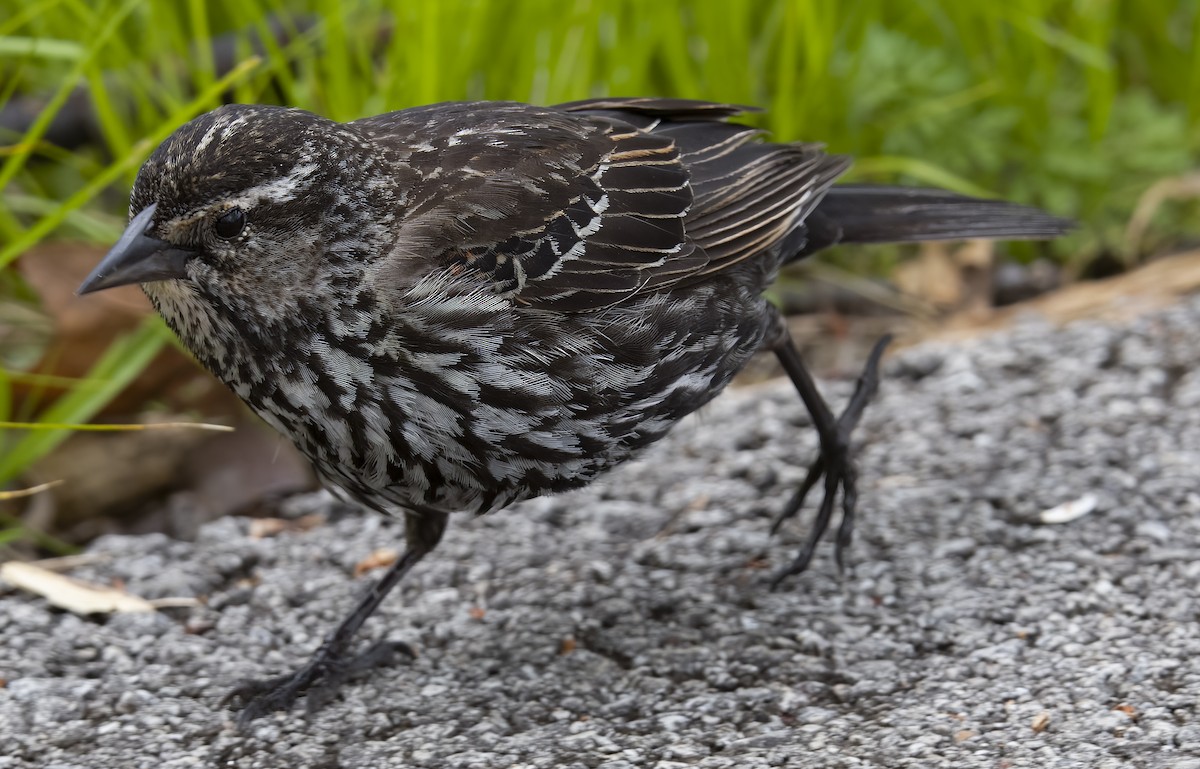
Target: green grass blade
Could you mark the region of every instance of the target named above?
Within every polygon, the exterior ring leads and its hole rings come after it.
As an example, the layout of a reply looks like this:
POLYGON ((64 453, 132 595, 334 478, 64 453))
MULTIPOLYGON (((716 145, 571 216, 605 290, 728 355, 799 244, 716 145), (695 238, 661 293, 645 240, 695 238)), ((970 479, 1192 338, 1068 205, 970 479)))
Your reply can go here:
MULTIPOLYGON (((104 25, 91 41, 82 56, 78 58, 75 65, 56 90, 24 136, 19 148, 11 154, 0 168, 0 190, 4 189, 22 167, 31 153, 36 142, 41 139, 52 120, 81 79, 87 66, 103 47, 116 31, 125 18, 142 0, 127 0, 109 17, 104 25)), ((0 259, 0 267, 5 262, 0 259)))
POLYGON ((85 56, 87 52, 84 46, 75 41, 13 36, 0 36, 0 57, 42 59, 77 62, 85 56))
MULTIPOLYGON (((139 374, 167 342, 170 333, 155 315, 148 318, 133 332, 115 341, 91 369, 86 379, 92 386, 78 388, 62 395, 40 415, 40 421, 51 423, 80 423, 88 421, 139 374)), ((70 434, 70 430, 31 431, 11 443, 0 459, 0 485, 10 481, 32 463, 50 451, 70 434)))
POLYGON ((913 158, 890 156, 872 156, 857 159, 853 167, 855 177, 874 177, 898 174, 910 177, 920 183, 942 188, 962 194, 987 198, 997 197, 994 193, 937 165, 913 158))
POLYGON ((20 236, 0 250, 0 268, 4 267, 62 223, 70 213, 83 206, 127 171, 137 167, 153 149, 170 135, 180 124, 212 103, 220 93, 251 73, 259 65, 259 60, 255 58, 244 61, 222 78, 160 123, 154 132, 134 145, 129 154, 115 161, 90 180, 51 213, 41 219, 20 236))

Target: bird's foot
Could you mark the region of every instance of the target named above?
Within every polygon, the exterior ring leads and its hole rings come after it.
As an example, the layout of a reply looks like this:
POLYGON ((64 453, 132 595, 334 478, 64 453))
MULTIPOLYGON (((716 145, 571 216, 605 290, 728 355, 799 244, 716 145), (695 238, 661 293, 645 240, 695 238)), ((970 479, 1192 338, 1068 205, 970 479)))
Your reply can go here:
POLYGON ((294 672, 273 678, 245 681, 224 696, 221 705, 240 710, 236 720, 239 728, 244 728, 252 721, 273 712, 290 710, 301 696, 305 696, 305 714, 310 717, 331 701, 343 684, 360 674, 392 663, 398 653, 415 660, 416 653, 408 644, 396 641, 382 641, 374 644, 360 654, 346 657, 347 649, 326 641, 309 661, 294 672))
POLYGON ((851 450, 851 438, 866 406, 879 387, 878 366, 883 352, 892 339, 886 335, 876 343, 858 380, 851 400, 836 421, 835 429, 821 436, 820 454, 811 465, 801 486, 773 522, 771 533, 775 533, 783 523, 797 514, 809 492, 823 478, 824 496, 807 540, 790 564, 772 577, 771 590, 777 589, 784 579, 804 571, 811 561, 817 544, 829 525, 839 490, 842 501, 842 519, 837 532, 835 547, 835 559, 840 571, 844 569, 844 553, 852 539, 857 499, 857 469, 851 450))

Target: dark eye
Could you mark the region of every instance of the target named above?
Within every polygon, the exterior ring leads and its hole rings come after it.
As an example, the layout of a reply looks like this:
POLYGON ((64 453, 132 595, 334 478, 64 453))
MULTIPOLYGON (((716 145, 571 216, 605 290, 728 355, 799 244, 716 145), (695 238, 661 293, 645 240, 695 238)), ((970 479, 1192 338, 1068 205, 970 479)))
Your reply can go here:
POLYGON ((237 237, 243 231, 246 221, 245 212, 239 208, 231 208, 219 216, 216 220, 214 229, 218 237, 226 240, 230 240, 237 237))

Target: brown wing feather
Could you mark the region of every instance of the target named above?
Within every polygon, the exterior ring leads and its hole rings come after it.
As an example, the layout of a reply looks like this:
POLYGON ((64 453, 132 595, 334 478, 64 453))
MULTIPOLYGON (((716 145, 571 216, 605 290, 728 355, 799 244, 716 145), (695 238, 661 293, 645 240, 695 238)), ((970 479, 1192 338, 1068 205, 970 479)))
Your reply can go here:
POLYGON ((543 108, 517 104, 465 103, 433 105, 356 122, 376 144, 390 147, 416 170, 397 231, 404 252, 433 254, 435 262, 467 275, 479 275, 496 291, 521 304, 574 312, 612 305, 638 291, 667 286, 722 269, 774 246, 803 220, 848 162, 810 145, 773 145, 755 141, 759 130, 723 121, 744 107, 673 99, 604 99, 543 108))
POLYGON ((674 99, 634 98, 593 100, 560 105, 562 109, 623 118, 655 136, 669 137, 680 150, 682 164, 687 169, 695 200, 684 221, 687 238, 706 254, 709 261, 697 274, 711 274, 773 247, 806 218, 834 182, 851 165, 848 157, 825 154, 818 144, 768 144, 757 141, 763 131, 724 120, 751 109, 734 105, 674 99))

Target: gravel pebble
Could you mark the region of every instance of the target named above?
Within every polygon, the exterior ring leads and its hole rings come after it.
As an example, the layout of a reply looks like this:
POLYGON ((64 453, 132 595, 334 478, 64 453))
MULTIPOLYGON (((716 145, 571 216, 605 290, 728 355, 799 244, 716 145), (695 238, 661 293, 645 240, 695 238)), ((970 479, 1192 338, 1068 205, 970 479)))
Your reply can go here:
MULTIPOLYGON (((860 430, 860 521, 846 574, 839 575, 824 544, 811 571, 769 593, 768 577, 800 547, 806 531, 799 521, 768 537, 772 517, 802 478, 816 442, 803 407, 786 381, 731 391, 648 453, 590 488, 476 520, 457 520, 437 553, 420 566, 366 626, 364 642, 393 637, 420 649, 418 660, 373 672, 308 720, 300 711, 268 717, 239 734, 218 701, 239 680, 276 674, 301 663, 364 587, 352 566, 377 548, 398 545, 401 527, 375 516, 340 516, 312 531, 251 540, 246 519, 224 519, 204 526, 193 544, 155 536, 103 538, 91 550, 108 556, 73 573, 145 596, 201 595, 206 606, 102 619, 65 615, 29 594, 0 590, 0 769, 250 767, 628 768, 893 767, 1200 767, 1200 598, 1200 332, 1200 296, 1122 324, 1079 322, 1060 329, 1030 316, 1008 331, 968 343, 923 345, 896 355, 860 430), (1043 525, 1041 512, 1091 495, 1095 509, 1067 523, 1043 525)), ((824 384, 834 403, 845 402, 852 382, 824 384)), ((317 495, 301 506, 312 512, 332 503, 317 495)))

